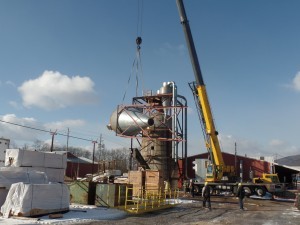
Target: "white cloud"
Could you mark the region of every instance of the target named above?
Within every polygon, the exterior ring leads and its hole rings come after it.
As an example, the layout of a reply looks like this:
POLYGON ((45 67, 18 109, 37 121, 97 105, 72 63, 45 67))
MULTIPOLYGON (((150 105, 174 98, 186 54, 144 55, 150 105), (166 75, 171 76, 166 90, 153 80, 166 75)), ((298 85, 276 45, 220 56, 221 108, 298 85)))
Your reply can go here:
POLYGON ((0 116, 0 119, 6 122, 1 122, 0 125, 0 130, 1 136, 2 136, 9 139, 20 140, 27 141, 31 141, 36 139, 40 132, 30 129, 24 127, 38 127, 37 121, 33 118, 19 118, 14 114, 5 114, 7 115, 0 116))
POLYGON ((278 139, 274 139, 269 142, 268 150, 273 151, 275 155, 279 157, 279 158, 282 157, 293 155, 298 155, 300 151, 300 148, 290 144, 287 142, 278 139))
POLYGON ((21 105, 14 101, 9 101, 9 105, 10 105, 16 109, 20 109, 23 107, 19 106, 21 105))
POLYGON ((159 48, 157 52, 158 52, 158 53, 163 55, 172 53, 173 54, 184 54, 186 52, 186 48, 185 45, 181 44, 177 45, 173 45, 167 42, 168 43, 165 43, 159 48))
POLYGON ((69 120, 59 121, 55 122, 47 123, 44 125, 46 129, 55 131, 56 130, 64 130, 68 128, 72 128, 84 126, 85 125, 85 121, 77 119, 78 120, 69 120))
POLYGON ((222 150, 229 153, 234 154, 234 143, 237 143, 237 154, 240 155, 246 155, 249 157, 256 157, 263 156, 267 157, 271 156, 276 157, 284 157, 292 155, 296 155, 300 153, 300 148, 292 145, 284 141, 277 139, 273 139, 268 142, 270 143, 261 143, 244 138, 231 136, 219 135, 219 139, 221 144, 222 150))
POLYGON ((266 154, 266 153, 262 145, 257 142, 245 139, 246 138, 235 137, 232 135, 223 135, 221 134, 217 137, 219 137, 220 144, 223 152, 227 152, 233 154, 235 153, 235 144, 236 142, 236 147, 237 155, 245 156, 246 155, 250 157, 252 156, 252 157, 261 155, 266 154))
MULTIPOLYGON (((49 123, 44 124, 40 123, 33 118, 19 118, 14 114, 5 114, 7 115, 0 116, 0 120, 5 122, 0 122, 0 136, 7 138, 14 142, 18 142, 20 146, 24 143, 32 143, 36 140, 41 140, 49 144, 49 137, 51 137, 50 131, 56 131, 56 129, 58 133, 63 133, 67 134, 65 131, 69 128, 72 135, 73 128, 77 128, 86 125, 86 122, 82 120, 70 120, 60 121, 49 123)), ((61 142, 65 144, 66 140, 65 136, 56 135, 55 138, 55 145, 62 146, 61 142)))
POLYGON ((59 72, 51 71, 45 71, 42 75, 35 79, 29 80, 24 82, 18 89, 21 95, 23 101, 23 105, 27 107, 34 106, 44 109, 50 110, 54 109, 63 108, 74 105, 79 104, 86 104, 94 102, 96 98, 95 99, 94 83, 89 77, 85 77, 75 76, 71 77, 64 75, 59 72))
POLYGON ((300 91, 300 70, 295 76, 292 82, 292 88, 297 91, 300 91))
POLYGON ((11 81, 7 81, 5 82, 7 86, 8 85, 9 85, 13 87, 16 87, 15 83, 11 81))
POLYGON ((281 140, 275 139, 274 139, 270 141, 269 144, 271 147, 279 147, 284 146, 285 143, 281 140))
MULTIPOLYGON (((55 139, 54 140, 53 146, 56 147, 61 147, 64 145, 55 139)), ((48 139, 44 141, 44 143, 49 145, 50 147, 52 144, 52 139, 48 139)))

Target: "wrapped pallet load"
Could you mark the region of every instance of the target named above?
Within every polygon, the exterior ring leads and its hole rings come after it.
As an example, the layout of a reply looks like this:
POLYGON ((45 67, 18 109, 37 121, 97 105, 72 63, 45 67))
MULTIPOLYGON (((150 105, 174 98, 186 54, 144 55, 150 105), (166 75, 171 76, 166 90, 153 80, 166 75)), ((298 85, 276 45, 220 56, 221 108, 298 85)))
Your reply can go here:
POLYGON ((12 184, 7 196, 5 203, 1 206, 1 212, 4 217, 7 218, 11 216, 37 216, 52 213, 61 212, 65 212, 69 210, 70 194, 67 185, 58 183, 40 184, 28 184, 20 182, 18 183, 12 184))
POLYGON ((56 168, 60 168, 65 169, 67 165, 67 158, 66 154, 58 154, 46 152, 31 151, 18 149, 8 149, 6 150, 5 161, 5 166, 18 167, 39 167, 56 168))
MULTIPOLYGON (((46 176, 49 182, 56 182, 63 183, 64 181, 65 169, 55 168, 37 167, 0 167, 0 174, 5 173, 5 171, 16 172, 14 173, 23 172, 30 173, 34 171, 38 171, 46 174, 46 176)), ((17 180, 17 182, 22 182, 22 180, 17 180)))
POLYGON ((28 172, 24 171, 5 171, 0 170, 0 206, 2 206, 5 201, 6 198, 9 190, 12 184, 19 182, 29 183, 38 184, 48 184, 48 179, 45 173, 44 172, 36 171, 32 171, 28 172))

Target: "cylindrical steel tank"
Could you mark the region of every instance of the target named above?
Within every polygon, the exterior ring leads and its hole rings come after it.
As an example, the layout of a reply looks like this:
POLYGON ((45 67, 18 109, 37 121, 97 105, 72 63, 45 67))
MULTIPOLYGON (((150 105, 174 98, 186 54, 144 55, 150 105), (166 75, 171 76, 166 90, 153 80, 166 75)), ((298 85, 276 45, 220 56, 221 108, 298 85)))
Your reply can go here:
POLYGON ((110 128, 119 134, 130 136, 137 135, 141 130, 151 126, 154 124, 154 120, 148 116, 144 114, 143 113, 142 111, 137 108, 121 108, 123 109, 118 109, 113 112, 110 118, 110 128))

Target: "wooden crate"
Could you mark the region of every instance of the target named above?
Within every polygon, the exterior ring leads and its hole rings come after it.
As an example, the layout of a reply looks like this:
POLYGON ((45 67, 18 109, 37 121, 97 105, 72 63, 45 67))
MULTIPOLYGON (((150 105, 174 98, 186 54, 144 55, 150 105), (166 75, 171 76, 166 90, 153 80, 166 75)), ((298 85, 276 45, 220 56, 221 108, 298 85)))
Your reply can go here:
POLYGON ((159 193, 160 189, 162 191, 164 191, 164 181, 161 175, 161 172, 157 170, 146 170, 145 179, 145 189, 151 192, 156 194, 159 193))
POLYGON ((133 191, 132 195, 135 196, 142 196, 144 185, 145 187, 145 171, 129 171, 128 174, 128 178, 129 184, 132 184, 133 186, 133 191))

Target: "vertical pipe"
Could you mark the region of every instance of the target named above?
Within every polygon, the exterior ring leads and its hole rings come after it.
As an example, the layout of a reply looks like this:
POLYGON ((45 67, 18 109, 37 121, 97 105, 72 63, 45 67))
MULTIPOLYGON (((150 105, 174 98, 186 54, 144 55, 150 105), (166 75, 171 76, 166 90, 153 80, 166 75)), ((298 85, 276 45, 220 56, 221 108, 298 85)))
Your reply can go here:
POLYGON ((92 142, 93 144, 93 150, 92 163, 92 179, 93 181, 94 170, 94 166, 95 152, 95 144, 98 142, 94 141, 92 142))
POLYGON ((235 141, 235 164, 234 165, 235 173, 237 176, 237 146, 235 141))
POLYGON ((178 142, 174 140, 176 139, 178 134, 177 123, 177 107, 176 109, 177 103, 177 87, 175 83, 175 82, 172 81, 167 83, 172 85, 172 103, 173 113, 174 117, 172 125, 173 135, 172 148, 172 158, 175 159, 176 162, 178 158, 178 142))

